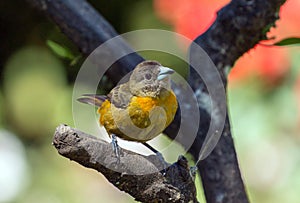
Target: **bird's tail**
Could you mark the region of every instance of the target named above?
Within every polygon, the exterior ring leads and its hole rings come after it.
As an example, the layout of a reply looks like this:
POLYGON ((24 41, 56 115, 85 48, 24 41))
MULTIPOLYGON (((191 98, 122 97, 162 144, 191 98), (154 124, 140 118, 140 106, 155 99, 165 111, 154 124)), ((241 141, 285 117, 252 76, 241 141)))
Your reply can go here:
POLYGON ((100 107, 105 100, 109 98, 108 97, 104 95, 89 94, 86 94, 82 95, 79 99, 78 97, 77 101, 91 105, 93 105, 99 107, 100 107))

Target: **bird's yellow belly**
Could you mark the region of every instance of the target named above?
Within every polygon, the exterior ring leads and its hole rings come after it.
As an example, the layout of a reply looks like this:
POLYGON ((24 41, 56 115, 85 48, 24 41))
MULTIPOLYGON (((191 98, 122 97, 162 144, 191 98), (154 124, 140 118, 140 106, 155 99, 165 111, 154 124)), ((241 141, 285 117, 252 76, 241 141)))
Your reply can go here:
POLYGON ((107 100, 102 104, 98 111, 100 115, 100 124, 104 126, 109 134, 113 134, 126 140, 142 142, 145 142, 152 139, 158 135, 171 123, 174 118, 177 108, 177 104, 176 97, 173 92, 165 92, 162 96, 158 98, 146 97, 133 97, 130 103, 126 109, 117 108, 113 105, 107 100))

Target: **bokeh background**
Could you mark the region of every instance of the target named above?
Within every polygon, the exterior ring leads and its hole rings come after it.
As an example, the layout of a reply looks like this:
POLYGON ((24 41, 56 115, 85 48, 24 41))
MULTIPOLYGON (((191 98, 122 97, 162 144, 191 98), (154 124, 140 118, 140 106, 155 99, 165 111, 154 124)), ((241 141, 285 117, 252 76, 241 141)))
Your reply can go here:
MULTIPOLYGON (((132 198, 117 190, 95 171, 87 169, 58 155, 51 143, 55 127, 61 123, 73 125, 72 114, 72 90, 77 71, 84 59, 74 45, 57 28, 42 15, 33 10, 22 0, 13 0, 9 1, 0 1, 0 165, 0 202, 17 202, 26 203, 43 202, 47 203, 82 202, 134 202, 132 198)), ((299 203, 300 185, 300 67, 300 51, 298 46, 277 47, 264 45, 289 37, 300 37, 300 0, 289 0, 280 10, 280 20, 276 22, 277 27, 271 29, 268 35, 272 40, 262 42, 238 60, 229 76, 228 97, 233 134, 241 170, 250 198, 254 202, 272 203, 277 202, 299 203)), ((137 0, 103 1, 91 0, 90 2, 113 26, 120 33, 147 28, 165 29, 175 31, 192 39, 204 32, 215 19, 217 10, 230 1, 226 0, 164 0, 142 1, 137 0)), ((179 71, 186 68, 183 63, 164 54, 142 53, 148 59, 157 59, 174 67, 179 71)), ((203 192, 199 187, 198 192, 199 200, 204 203, 203 192)), ((163 143, 169 143, 168 138, 161 138, 163 143)))

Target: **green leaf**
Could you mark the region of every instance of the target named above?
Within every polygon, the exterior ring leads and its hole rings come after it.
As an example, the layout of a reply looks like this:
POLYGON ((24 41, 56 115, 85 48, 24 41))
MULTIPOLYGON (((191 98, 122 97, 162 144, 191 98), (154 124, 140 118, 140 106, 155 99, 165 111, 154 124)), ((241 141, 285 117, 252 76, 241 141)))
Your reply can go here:
POLYGON ((300 45, 300 38, 294 37, 290 37, 292 38, 286 38, 280 41, 275 43, 274 45, 276 46, 280 46, 295 45, 300 45))
POLYGON ((56 54, 60 57, 65 58, 70 60, 74 60, 75 58, 75 57, 69 49, 53 41, 49 40, 47 40, 47 42, 46 42, 48 47, 56 54))
POLYGON ((82 55, 77 55, 79 56, 73 57, 75 58, 71 60, 70 65, 71 66, 75 66, 79 61, 82 57, 82 55))

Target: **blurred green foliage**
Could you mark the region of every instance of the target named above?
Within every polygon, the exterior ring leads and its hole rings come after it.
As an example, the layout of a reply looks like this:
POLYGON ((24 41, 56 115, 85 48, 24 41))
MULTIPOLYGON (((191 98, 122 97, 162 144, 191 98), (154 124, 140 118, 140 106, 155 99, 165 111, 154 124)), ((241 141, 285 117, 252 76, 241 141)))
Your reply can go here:
POLYGON ((59 57, 64 58, 71 60, 73 60, 75 57, 71 51, 65 47, 64 47, 61 45, 53 41, 49 40, 47 40, 47 44, 52 51, 59 56, 59 57))
POLYGON ((153 2, 151 1, 137 1, 137 3, 133 4, 131 4, 130 12, 126 15, 128 20, 123 24, 124 30, 125 31, 129 31, 141 29, 150 29, 154 28, 166 30, 171 30, 171 26, 162 22, 154 13, 152 8, 153 6, 153 2))
POLYGON ((36 138, 42 135, 49 135, 57 124, 54 113, 57 107, 56 107, 66 87, 66 82, 64 69, 60 61, 44 48, 34 47, 27 47, 13 54, 5 66, 4 91, 7 101, 6 114, 10 120, 10 122, 20 135, 27 137, 36 138))
POLYGON ((281 202, 286 202, 297 203, 299 199, 298 193, 299 187, 300 172, 298 169, 300 161, 299 113, 299 107, 296 101, 296 96, 294 86, 296 79, 299 75, 300 59, 299 61, 300 50, 293 47, 291 55, 291 68, 281 85, 272 90, 265 87, 257 78, 253 78, 243 84, 228 89, 228 96, 233 135, 237 149, 237 153, 240 161, 240 167, 252 202, 262 202, 266 203, 281 202))

